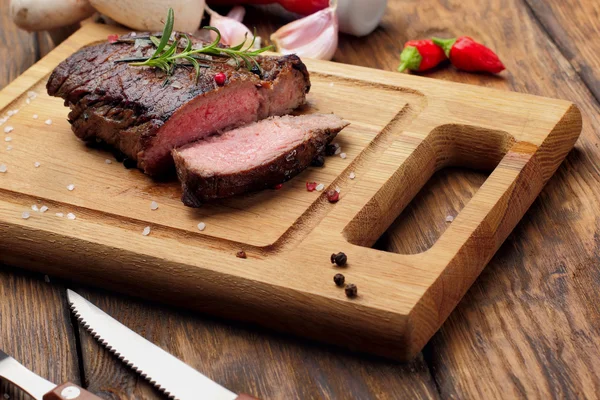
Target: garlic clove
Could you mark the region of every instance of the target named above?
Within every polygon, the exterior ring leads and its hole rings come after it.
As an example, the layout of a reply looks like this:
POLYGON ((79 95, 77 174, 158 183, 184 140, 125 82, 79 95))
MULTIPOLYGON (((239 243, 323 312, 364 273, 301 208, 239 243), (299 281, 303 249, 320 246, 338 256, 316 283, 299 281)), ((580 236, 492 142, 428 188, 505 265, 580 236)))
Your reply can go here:
MULTIPOLYGON (((207 5, 205 8, 207 13, 211 16, 210 21, 210 25, 218 29, 221 34, 221 43, 230 46, 234 46, 243 43, 248 46, 251 42, 254 34, 241 22, 245 14, 245 10, 244 7, 238 6, 234 7, 228 14, 227 16, 223 16, 212 10, 207 5)), ((217 35, 213 30, 210 33, 212 40, 216 39, 217 35)))
POLYGON ((245 8, 241 6, 234 6, 225 17, 233 19, 239 22, 242 22, 245 15, 245 8))
POLYGON ((282 27, 271 35, 271 40, 276 46, 278 51, 284 54, 295 54, 301 57, 304 57, 328 60, 332 59, 337 49, 339 29, 338 18, 336 14, 336 1, 332 1, 330 7, 298 20, 292 22, 282 27))

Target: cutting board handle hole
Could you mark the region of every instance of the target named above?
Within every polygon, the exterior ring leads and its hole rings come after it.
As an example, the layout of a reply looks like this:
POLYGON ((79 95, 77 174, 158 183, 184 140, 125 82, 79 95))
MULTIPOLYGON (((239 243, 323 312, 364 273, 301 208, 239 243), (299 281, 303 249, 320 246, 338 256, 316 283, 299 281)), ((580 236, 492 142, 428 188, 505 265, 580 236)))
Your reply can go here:
POLYGON ((514 138, 506 132, 465 125, 450 124, 440 126, 432 130, 425 140, 419 145, 381 189, 351 221, 344 230, 344 235, 349 242, 357 245, 405 254, 416 254, 427 250, 435 243, 458 214, 466 205, 515 143, 514 138), (461 174, 466 174, 466 177, 456 181, 461 174))

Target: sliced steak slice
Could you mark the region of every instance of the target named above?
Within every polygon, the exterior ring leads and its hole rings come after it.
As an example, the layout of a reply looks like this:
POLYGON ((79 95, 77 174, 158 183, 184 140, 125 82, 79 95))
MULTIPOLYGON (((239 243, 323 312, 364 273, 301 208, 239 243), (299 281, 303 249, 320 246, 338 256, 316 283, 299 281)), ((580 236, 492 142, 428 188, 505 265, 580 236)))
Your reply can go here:
POLYGON ((308 167, 315 156, 323 152, 325 147, 348 123, 333 114, 311 114, 309 115, 274 117, 226 132, 219 136, 213 136, 173 151, 178 176, 182 184, 183 192, 182 200, 187 206, 198 207, 204 202, 268 188, 287 181, 308 167))
MULTIPOLYGON (((228 63, 207 61, 196 82, 194 68, 178 67, 165 83, 166 75, 157 69, 134 67, 114 62, 124 58, 150 56, 154 50, 154 46, 138 39, 135 45, 129 35, 121 39, 129 39, 131 43, 102 43, 83 48, 61 63, 52 73, 47 84, 48 94, 66 99, 64 104, 71 108, 69 120, 76 135, 85 141, 102 140, 115 147, 129 157, 137 161, 138 167, 150 175, 159 175, 172 168, 171 149, 219 132, 275 115, 284 115, 303 104, 310 87, 309 76, 305 66, 298 57, 292 55, 279 57, 258 57, 257 60, 263 70, 260 76, 244 68, 237 69, 228 63), (221 87, 216 84, 214 77, 220 71, 228 76, 225 85, 221 87)), ((202 41, 193 38, 194 46, 202 46, 202 41)))

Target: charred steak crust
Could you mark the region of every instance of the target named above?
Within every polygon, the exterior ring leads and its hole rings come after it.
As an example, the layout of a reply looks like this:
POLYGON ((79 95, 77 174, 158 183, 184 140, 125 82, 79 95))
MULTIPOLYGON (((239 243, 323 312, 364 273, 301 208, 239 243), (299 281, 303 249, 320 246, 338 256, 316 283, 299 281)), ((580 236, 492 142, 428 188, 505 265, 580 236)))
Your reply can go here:
POLYGON ((243 171, 227 174, 208 176, 202 176, 189 166, 184 158, 175 150, 173 154, 177 169, 177 173, 183 189, 182 202, 189 207, 200 207, 202 203, 246 193, 272 188, 278 184, 286 182, 307 168, 315 157, 323 152, 325 148, 347 124, 343 124, 336 128, 317 129, 310 138, 297 146, 281 155, 271 162, 243 171))
MULTIPOLYGON (((294 55, 278 57, 266 56, 256 58, 264 72, 261 77, 243 68, 238 69, 226 63, 207 62, 208 68, 203 68, 196 84, 193 68, 177 68, 166 84, 164 73, 154 69, 130 67, 125 63, 115 63, 116 60, 132 57, 149 56, 153 51, 153 46, 103 42, 83 48, 62 62, 52 73, 47 83, 47 90, 50 95, 64 98, 66 106, 70 107, 69 121, 75 134, 84 141, 101 140, 115 147, 132 159, 137 160, 138 166, 150 175, 160 175, 172 168, 171 148, 156 150, 161 128, 184 106, 193 100, 203 96, 209 99, 221 92, 233 91, 237 88, 255 88, 258 98, 259 106, 251 120, 262 119, 272 115, 282 115, 303 104, 310 87, 308 71, 300 59, 294 55), (214 74, 224 72, 228 78, 226 85, 222 87, 215 85, 214 74), (284 103, 271 106, 277 99, 286 97, 284 103), (293 92, 279 94, 278 90, 293 92)), ((247 115, 240 115, 239 122, 233 121, 227 129, 250 122, 247 115)), ((201 40, 193 39, 195 45, 201 45, 201 40)), ((179 146, 185 143, 177 143, 172 146, 179 146)))

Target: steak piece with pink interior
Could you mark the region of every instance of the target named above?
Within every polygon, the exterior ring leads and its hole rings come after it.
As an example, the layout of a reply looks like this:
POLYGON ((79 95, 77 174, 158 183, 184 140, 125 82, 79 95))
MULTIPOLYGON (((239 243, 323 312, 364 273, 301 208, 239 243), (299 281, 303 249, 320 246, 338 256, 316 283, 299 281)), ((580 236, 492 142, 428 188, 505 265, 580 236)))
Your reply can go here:
MULTIPOLYGON (((310 87, 309 75, 305 66, 297 56, 256 57, 262 71, 261 77, 245 68, 238 69, 224 62, 205 62, 206 68, 201 68, 199 78, 196 82, 194 68, 177 67, 165 85, 165 74, 157 69, 134 67, 114 61, 126 58, 150 56, 154 50, 154 45, 140 39, 144 34, 137 33, 136 45, 130 35, 121 37, 126 43, 102 43, 83 48, 61 63, 52 73, 47 84, 48 94, 65 99, 65 104, 71 108, 69 120, 76 135, 85 141, 101 140, 115 147, 128 157, 137 160, 138 167, 150 175, 161 175, 172 169, 171 149, 222 131, 240 126, 275 115, 284 115, 303 104, 310 87), (213 77, 221 72, 227 76, 226 83, 220 88, 213 77)), ((201 46, 202 42, 193 38, 194 46, 201 46)))
POLYGON ((311 114, 309 115, 274 117, 226 132, 219 136, 213 136, 172 151, 178 176, 182 184, 183 192, 182 200, 187 206, 198 207, 204 202, 273 187, 290 179, 308 167, 313 159, 324 151, 325 147, 348 123, 333 114, 311 114))

